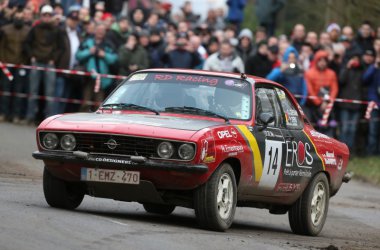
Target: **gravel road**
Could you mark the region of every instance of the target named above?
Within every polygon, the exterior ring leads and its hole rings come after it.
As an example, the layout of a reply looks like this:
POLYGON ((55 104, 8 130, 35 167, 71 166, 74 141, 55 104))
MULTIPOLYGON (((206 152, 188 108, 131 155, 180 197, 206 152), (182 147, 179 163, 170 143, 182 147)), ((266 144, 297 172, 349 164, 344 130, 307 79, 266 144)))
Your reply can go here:
POLYGON ((35 139, 35 128, 4 123, 0 123, 0 249, 37 249, 41 250, 50 249, 192 249, 306 249, 380 249, 380 188, 360 182, 352 181, 348 184, 344 184, 337 196, 331 199, 329 212, 325 226, 319 237, 298 236, 291 233, 286 215, 270 215, 267 210, 247 208, 238 208, 232 228, 224 233, 201 230, 196 223, 194 213, 191 209, 177 208, 171 216, 158 216, 145 213, 141 205, 137 203, 126 203, 86 196, 80 207, 73 212, 49 207, 44 200, 41 177, 43 168, 42 162, 33 159, 31 153, 36 150, 35 139))

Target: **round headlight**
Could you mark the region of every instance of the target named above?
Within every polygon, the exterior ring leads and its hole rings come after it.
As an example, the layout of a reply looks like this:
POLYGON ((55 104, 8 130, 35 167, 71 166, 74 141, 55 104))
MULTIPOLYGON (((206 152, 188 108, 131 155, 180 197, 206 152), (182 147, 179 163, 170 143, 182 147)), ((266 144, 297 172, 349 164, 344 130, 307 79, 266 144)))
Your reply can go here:
POLYGON ((58 138, 56 134, 52 133, 48 133, 44 135, 42 141, 43 146, 47 149, 52 150, 56 148, 57 148, 58 144, 58 138))
POLYGON ((75 137, 71 134, 66 134, 61 138, 60 143, 61 148, 67 151, 72 151, 76 146, 76 141, 75 137))
POLYGON ((185 160, 189 160, 193 158, 195 153, 194 147, 192 145, 188 144, 183 144, 179 147, 178 151, 178 155, 179 155, 181 159, 185 160))
POLYGON ((157 150, 157 154, 162 158, 168 159, 172 156, 174 151, 173 146, 170 142, 163 142, 159 144, 157 150))

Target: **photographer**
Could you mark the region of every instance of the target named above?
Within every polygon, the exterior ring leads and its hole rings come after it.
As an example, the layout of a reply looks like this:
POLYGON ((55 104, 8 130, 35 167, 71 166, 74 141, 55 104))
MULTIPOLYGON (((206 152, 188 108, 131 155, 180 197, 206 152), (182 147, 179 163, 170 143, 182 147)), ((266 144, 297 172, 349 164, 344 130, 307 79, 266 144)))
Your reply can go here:
MULTIPOLYGON (((108 74, 110 65, 114 64, 117 60, 117 54, 113 51, 112 46, 107 43, 105 38, 106 32, 106 26, 103 24, 98 24, 95 29, 95 36, 87 39, 81 44, 76 54, 76 58, 81 64, 85 65, 87 71, 100 74, 108 74)), ((102 77, 101 80, 101 85, 98 91, 95 91, 96 78, 96 74, 93 74, 91 81, 85 81, 83 89, 83 99, 86 101, 93 101, 98 102, 103 101, 104 97, 105 90, 111 85, 113 79, 102 77)), ((89 107, 88 105, 84 104, 81 108, 82 111, 88 111, 89 107)))
MULTIPOLYGON (((379 107, 380 105, 380 40, 378 37, 374 42, 374 46, 376 53, 376 59, 374 64, 368 67, 363 76, 364 83, 368 85, 368 100, 376 102, 379 107)), ((368 141, 367 154, 372 155, 379 154, 379 138, 380 132, 379 134, 380 124, 380 110, 372 110, 369 126, 368 141)))
POLYGON ((282 63, 280 67, 275 68, 270 72, 266 78, 273 81, 276 81, 284 85, 291 93, 295 95, 300 95, 304 97, 300 100, 300 104, 303 105, 306 103, 307 89, 305 81, 303 75, 303 71, 302 67, 299 62, 299 55, 297 51, 293 46, 289 46, 284 53, 282 63))
POLYGON ((171 68, 182 68, 193 69, 201 63, 200 56, 193 48, 189 43, 189 39, 187 33, 181 32, 177 34, 177 38, 175 46, 168 46, 166 52, 163 56, 162 60, 166 66, 166 67, 171 68))

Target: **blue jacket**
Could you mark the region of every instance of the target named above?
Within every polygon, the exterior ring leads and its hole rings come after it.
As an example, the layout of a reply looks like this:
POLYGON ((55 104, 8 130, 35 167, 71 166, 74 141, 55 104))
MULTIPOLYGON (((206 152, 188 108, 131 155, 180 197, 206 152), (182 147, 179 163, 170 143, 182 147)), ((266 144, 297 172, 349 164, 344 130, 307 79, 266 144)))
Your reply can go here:
POLYGON ((374 67, 376 66, 372 65, 368 67, 363 76, 363 81, 364 83, 369 85, 368 90, 368 100, 371 101, 375 101, 379 106, 380 104, 380 68, 376 68, 374 67))
MULTIPOLYGON (((299 100, 300 105, 304 105, 307 99, 307 85, 303 75, 303 71, 295 74, 287 74, 284 72, 282 72, 280 67, 276 67, 265 77, 270 80, 275 81, 283 85, 293 94, 296 95, 301 95, 304 97, 303 98, 299 100)), ((282 62, 288 62, 289 56, 290 53, 294 53, 297 59, 298 59, 298 53, 296 49, 294 47, 290 46, 291 47, 288 47, 283 56, 283 58, 282 62)))
MULTIPOLYGON (((109 74, 109 66, 113 64, 117 61, 118 57, 116 53, 115 54, 111 47, 105 43, 101 44, 101 48, 105 51, 105 58, 100 58, 90 53, 90 48, 95 47, 95 42, 94 38, 89 38, 83 42, 77 52, 76 57, 79 62, 85 66, 87 71, 92 72, 94 69, 97 73, 104 74, 109 74)), ((112 83, 112 79, 103 77, 101 79, 101 89, 105 89, 112 83)), ((93 78, 95 79, 96 77, 94 74, 93 78)))
POLYGON ((237 22, 242 22, 243 20, 244 12, 244 8, 246 4, 246 0, 228 0, 227 3, 227 4, 229 8, 227 19, 230 21, 237 22))

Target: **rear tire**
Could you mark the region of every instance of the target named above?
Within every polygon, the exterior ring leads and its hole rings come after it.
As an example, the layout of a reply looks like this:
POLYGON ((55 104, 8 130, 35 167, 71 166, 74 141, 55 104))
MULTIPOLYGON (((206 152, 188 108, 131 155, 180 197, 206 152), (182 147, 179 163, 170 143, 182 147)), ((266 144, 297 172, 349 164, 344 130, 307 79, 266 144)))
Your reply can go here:
POLYGON ((194 197, 194 205, 196 217, 199 224, 202 228, 220 231, 225 231, 230 227, 233 221, 236 208, 237 198, 237 187, 234 172, 229 163, 223 163, 213 174, 207 182, 195 190, 194 197))
POLYGON ((324 225, 327 216, 330 196, 329 189, 328 181, 326 176, 324 173, 320 173, 315 176, 299 199, 294 203, 288 212, 288 216, 291 229, 296 234, 314 236, 318 235, 322 229, 324 225))
POLYGON ((57 178, 50 173, 45 166, 43 176, 43 189, 46 202, 52 207, 68 209, 74 209, 78 207, 81 203, 84 197, 84 190, 82 186, 78 183, 66 182, 62 180, 57 178))
POLYGON ((174 211, 175 207, 174 205, 155 204, 152 203, 144 203, 143 206, 146 212, 154 214, 168 215, 170 214, 174 211))

